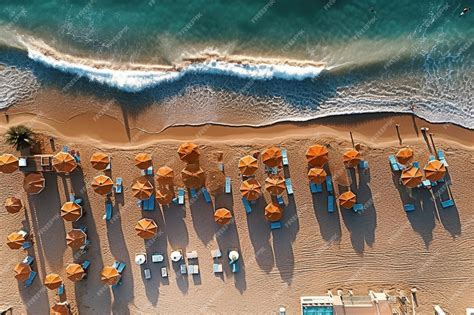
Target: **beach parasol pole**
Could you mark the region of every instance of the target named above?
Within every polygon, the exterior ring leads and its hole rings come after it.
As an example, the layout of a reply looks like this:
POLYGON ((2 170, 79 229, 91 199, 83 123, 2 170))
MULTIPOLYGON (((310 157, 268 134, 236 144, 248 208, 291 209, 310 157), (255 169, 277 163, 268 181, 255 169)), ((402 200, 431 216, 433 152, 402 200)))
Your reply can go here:
POLYGON ((400 129, 400 125, 398 124, 395 125, 397 133, 397 134, 399 141, 399 145, 402 145, 402 139, 400 134, 400 130, 398 129, 400 129))
POLYGON ((355 146, 353 136, 351 131, 350 130, 350 135, 353 149, 355 146))
POLYGON ((437 151, 433 138, 434 134, 433 133, 429 133, 430 138, 431 142, 432 145, 435 153, 435 155, 437 151))

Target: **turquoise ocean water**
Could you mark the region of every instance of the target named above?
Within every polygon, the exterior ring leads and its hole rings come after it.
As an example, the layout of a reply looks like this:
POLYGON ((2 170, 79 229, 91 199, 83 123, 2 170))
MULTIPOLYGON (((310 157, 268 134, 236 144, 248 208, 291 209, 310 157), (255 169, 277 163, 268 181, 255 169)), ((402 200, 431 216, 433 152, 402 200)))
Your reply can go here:
MULTIPOLYGON (((267 97, 273 81, 294 106, 286 112, 288 119, 303 120, 321 116, 353 112, 412 111, 414 103, 419 115, 433 121, 450 121, 470 128, 474 127, 472 95, 474 12, 460 18, 459 14, 469 1, 404 1, 344 1, 340 0, 314 1, 160 1, 156 0, 138 1, 97 0, 83 1, 5 1, 0 2, 0 62, 9 68, 34 69, 36 84, 42 85, 37 67, 43 67, 42 72, 57 71, 128 93, 150 93, 160 84, 170 88, 175 84, 192 84, 186 78, 190 76, 211 76, 216 90, 226 81, 225 90, 234 90, 241 93, 246 80, 258 80, 244 93, 267 97), (202 55, 212 53, 221 55, 183 66, 183 59, 202 55), (241 65, 221 56, 248 56, 249 64, 241 65), (172 71, 163 71, 158 65, 179 65, 172 71), (303 97, 299 101, 295 95, 295 90, 303 97)), ((10 92, 0 90, 1 95, 14 95, 10 92)), ((12 102, 8 99, 0 105, 7 106, 12 102)), ((256 125, 272 121, 254 121, 256 125)))

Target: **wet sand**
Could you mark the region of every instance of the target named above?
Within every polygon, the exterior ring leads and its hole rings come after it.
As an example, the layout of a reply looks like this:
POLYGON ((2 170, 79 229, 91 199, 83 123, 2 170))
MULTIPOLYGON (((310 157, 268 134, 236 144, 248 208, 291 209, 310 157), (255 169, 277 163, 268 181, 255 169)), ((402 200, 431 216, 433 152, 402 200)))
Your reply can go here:
MULTIPOLYGON (((431 124, 408 115, 356 115, 323 119, 305 123, 288 123, 262 128, 211 126, 161 128, 158 117, 141 112, 127 117, 119 106, 102 104, 88 105, 73 113, 59 104, 41 107, 41 112, 35 111, 35 102, 8 109, 9 125, 26 122, 35 130, 55 138, 55 152, 65 144, 80 151, 83 162, 82 169, 69 176, 47 175, 47 188, 37 196, 26 196, 22 189, 23 174, 0 174, 2 185, 0 201, 11 195, 20 196, 27 204, 27 210, 14 215, 2 211, 2 239, 23 225, 35 236, 33 251, 39 276, 28 290, 12 276, 12 267, 25 256, 24 252, 10 250, 3 241, 0 245, 0 257, 3 262, 0 308, 13 307, 15 313, 44 314, 57 298, 55 293, 44 288, 41 283, 47 273, 56 272, 63 276, 66 286, 66 295, 75 313, 88 314, 221 313, 269 313, 277 311, 279 306, 286 306, 289 314, 299 313, 299 296, 324 294, 327 290, 350 289, 363 295, 369 290, 384 290, 418 288, 418 314, 432 313, 432 304, 438 304, 453 314, 462 314, 465 308, 474 304, 474 286, 472 282, 474 246, 472 196, 474 154, 472 131, 448 124, 431 124), (184 166, 175 153, 179 143, 189 139, 200 145, 202 167, 208 171, 216 168, 216 151, 222 151, 226 175, 232 177, 232 195, 220 194, 208 205, 202 197, 192 203, 186 195, 186 206, 159 207, 153 212, 140 211, 129 187, 140 171, 132 165, 135 154, 144 151, 152 154, 155 168, 167 164, 175 170, 177 187, 182 185, 179 173, 184 166), (267 192, 247 216, 240 199, 237 163, 240 156, 262 150, 271 144, 288 149, 289 164, 284 173, 292 178, 295 195, 286 196, 282 230, 271 231, 262 209, 270 199, 267 192), (400 124, 403 143, 411 145, 420 164, 425 164, 431 152, 419 131, 419 127, 429 127, 433 133, 436 146, 446 151, 455 207, 442 210, 439 200, 423 189, 410 197, 390 170, 386 156, 395 153, 399 146, 394 124, 400 124), (344 189, 341 185, 349 183, 367 209, 360 216, 342 208, 331 214, 326 211, 327 193, 312 195, 308 187, 305 148, 314 143, 330 145, 330 169, 335 179, 336 193, 344 189), (59 210, 71 191, 84 199, 86 215, 79 223, 87 225, 92 246, 88 253, 78 259, 89 259, 92 263, 87 280, 75 284, 66 279, 64 267, 73 260, 73 252, 66 246, 65 235, 72 225, 59 217, 59 210), (125 194, 113 198, 114 216, 107 225, 103 220, 104 198, 94 193, 89 184, 97 173, 87 160, 99 148, 113 157, 112 177, 124 177, 125 194), (148 263, 153 279, 145 281, 141 268, 133 262, 136 253, 168 253, 177 248, 198 251, 200 276, 180 276, 167 256, 169 280, 160 278, 160 265, 148 263), (210 250, 218 247, 225 251, 236 246, 242 253, 241 272, 233 275, 225 263, 223 277, 213 276, 210 250), (370 173, 346 173, 342 164, 341 154, 351 146, 349 129, 361 147, 362 156, 369 162, 370 173), (115 259, 125 262, 124 284, 114 291, 101 283, 99 273, 104 265, 111 265, 115 259), (134 225, 142 217, 154 218, 162 233, 148 245, 135 234, 134 225), (236 221, 223 230, 213 222, 212 210, 224 206, 232 210, 236 221), (414 202, 417 210, 408 214, 403 210, 403 203, 414 202)), ((437 187, 433 191, 446 199, 444 187, 437 187)), ((257 177, 262 184, 265 178, 262 168, 257 177)), ((2 152, 13 152, 2 143, 2 152)), ((0 130, 6 130, 7 124, 2 120, 0 130)))

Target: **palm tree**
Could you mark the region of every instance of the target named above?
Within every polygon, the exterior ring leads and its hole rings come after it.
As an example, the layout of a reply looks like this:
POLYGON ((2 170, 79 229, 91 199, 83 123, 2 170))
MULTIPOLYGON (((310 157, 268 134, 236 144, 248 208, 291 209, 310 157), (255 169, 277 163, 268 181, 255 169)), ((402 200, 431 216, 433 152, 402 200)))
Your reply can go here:
POLYGON ((22 151, 23 150, 28 149, 33 145, 34 141, 34 134, 32 130, 27 127, 23 125, 16 125, 18 126, 13 126, 9 128, 5 135, 5 142, 13 147, 18 151, 22 151))

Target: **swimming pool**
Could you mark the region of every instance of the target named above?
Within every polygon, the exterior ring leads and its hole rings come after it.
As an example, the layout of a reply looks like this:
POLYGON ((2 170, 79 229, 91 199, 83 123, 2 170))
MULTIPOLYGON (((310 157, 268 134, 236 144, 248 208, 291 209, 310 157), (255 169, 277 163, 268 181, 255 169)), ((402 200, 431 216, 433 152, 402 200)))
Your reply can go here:
POLYGON ((303 315, 333 315, 333 307, 331 306, 303 306, 303 315))

